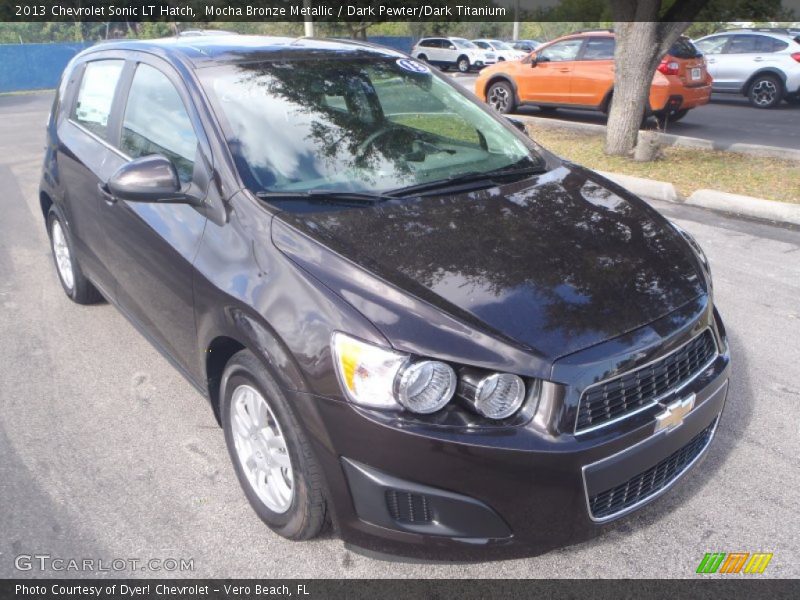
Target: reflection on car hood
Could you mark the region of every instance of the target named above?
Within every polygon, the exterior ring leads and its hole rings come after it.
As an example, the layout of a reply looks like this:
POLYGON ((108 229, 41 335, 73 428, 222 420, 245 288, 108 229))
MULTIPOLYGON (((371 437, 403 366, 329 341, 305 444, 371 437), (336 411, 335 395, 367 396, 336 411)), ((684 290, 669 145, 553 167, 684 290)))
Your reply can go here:
MULTIPOLYGON (((532 179, 468 193, 392 201, 369 207, 300 213, 281 212, 277 218, 280 235, 272 234, 276 244, 325 283, 336 272, 348 274, 330 285, 347 299, 360 297, 360 289, 386 283, 487 335, 502 338, 551 360, 638 328, 672 311, 704 292, 702 275, 690 249, 666 221, 642 201, 591 172, 575 166, 561 166, 532 179), (351 271, 331 266, 344 259, 351 271)), ((374 311, 368 315, 392 341, 391 326, 399 317, 374 311)))

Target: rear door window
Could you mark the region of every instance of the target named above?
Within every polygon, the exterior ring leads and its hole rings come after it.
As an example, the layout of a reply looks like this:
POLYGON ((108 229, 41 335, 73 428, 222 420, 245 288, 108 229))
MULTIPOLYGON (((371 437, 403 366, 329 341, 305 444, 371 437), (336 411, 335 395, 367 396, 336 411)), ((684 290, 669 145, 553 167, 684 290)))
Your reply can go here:
POLYGON ((146 64, 139 64, 136 70, 129 93, 123 121, 120 145, 121 150, 133 158, 154 154, 164 155, 174 163, 182 183, 188 183, 192 178, 193 170, 198 141, 188 113, 177 90, 166 75, 157 69, 146 64))
POLYGON ((70 116, 72 120, 102 139, 108 140, 108 123, 116 89, 124 64, 124 60, 99 60, 87 63, 83 73, 76 101, 70 116))
POLYGON ((789 45, 780 40, 766 36, 756 35, 735 35, 732 41, 728 53, 732 54, 755 53, 770 53, 784 49, 789 45))
POLYGON ((731 36, 726 35, 724 36, 720 36, 704 39, 697 42, 696 45, 703 54, 721 54, 731 36))
POLYGON ((614 58, 615 43, 614 38, 606 37, 600 38, 589 38, 586 43, 583 53, 582 60, 609 60, 614 58))

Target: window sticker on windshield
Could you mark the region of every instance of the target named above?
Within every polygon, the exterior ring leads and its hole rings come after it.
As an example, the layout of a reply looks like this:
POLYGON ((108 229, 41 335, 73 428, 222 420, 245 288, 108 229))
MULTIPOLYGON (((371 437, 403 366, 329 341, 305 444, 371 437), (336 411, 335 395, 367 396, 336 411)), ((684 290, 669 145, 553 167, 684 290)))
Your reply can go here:
POLYGON ((421 63, 411 59, 398 59, 396 62, 399 67, 410 72, 422 74, 426 73, 430 73, 430 69, 425 65, 421 63))

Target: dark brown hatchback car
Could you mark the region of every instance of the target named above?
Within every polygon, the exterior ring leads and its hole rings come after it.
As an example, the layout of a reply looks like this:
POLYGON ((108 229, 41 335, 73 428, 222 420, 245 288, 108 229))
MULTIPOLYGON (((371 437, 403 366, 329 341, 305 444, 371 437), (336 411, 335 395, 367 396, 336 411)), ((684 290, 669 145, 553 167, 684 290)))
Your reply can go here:
POLYGON ((508 121, 420 62, 402 54, 364 44, 307 39, 212 37, 102 44, 83 52, 66 69, 50 118, 40 198, 62 287, 75 303, 108 299, 205 395, 222 426, 234 468, 253 510, 276 532, 291 539, 310 539, 331 523, 346 543, 384 552, 442 558, 483 558, 536 553, 596 534, 599 524, 621 517, 663 494, 702 457, 711 442, 726 399, 730 358, 705 256, 695 241, 634 195, 597 174, 543 151, 508 121))

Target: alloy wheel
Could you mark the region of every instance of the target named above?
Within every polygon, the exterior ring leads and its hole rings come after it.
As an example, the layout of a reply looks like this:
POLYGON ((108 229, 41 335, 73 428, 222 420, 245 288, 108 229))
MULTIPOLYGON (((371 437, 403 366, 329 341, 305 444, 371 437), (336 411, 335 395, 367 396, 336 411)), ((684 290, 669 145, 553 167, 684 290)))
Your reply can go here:
POLYGON ((69 248, 63 228, 58 220, 54 220, 51 233, 52 239, 52 246, 56 264, 59 274, 65 287, 72 292, 74 285, 74 275, 71 257, 69 248))
POLYGON ((261 393, 251 385, 241 385, 233 391, 230 404, 230 420, 236 454, 242 469, 252 489, 268 509, 276 513, 285 513, 291 506, 294 494, 294 478, 292 465, 285 437, 274 413, 261 393))
POLYGON ((771 80, 767 79, 763 79, 756 82, 753 87, 751 94, 754 103, 760 106, 768 106, 774 103, 778 93, 778 89, 775 83, 771 80))
POLYGON ((469 71, 469 63, 468 59, 462 58, 458 63, 458 68, 460 72, 465 73, 469 71))
POLYGON ((504 112, 508 109, 510 98, 507 90, 502 86, 493 86, 490 90, 487 99, 488 103, 499 112, 504 112))

